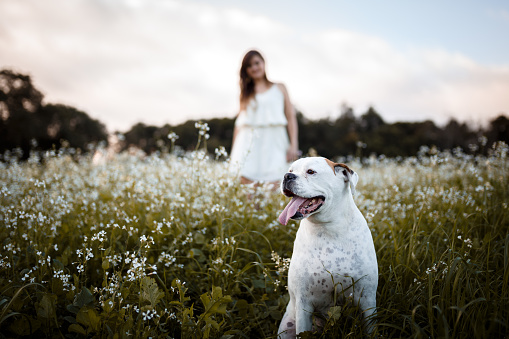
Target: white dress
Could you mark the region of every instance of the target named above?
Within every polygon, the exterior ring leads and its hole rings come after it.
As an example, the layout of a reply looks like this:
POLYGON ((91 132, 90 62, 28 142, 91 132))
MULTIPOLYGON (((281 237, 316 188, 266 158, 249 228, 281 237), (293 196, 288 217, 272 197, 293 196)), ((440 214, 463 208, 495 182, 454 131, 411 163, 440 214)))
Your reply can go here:
POLYGON ((257 94, 248 104, 245 110, 240 112, 235 122, 235 126, 238 130, 231 153, 231 164, 230 169, 239 175, 253 181, 280 181, 287 170, 286 153, 289 147, 289 138, 287 132, 287 121, 284 111, 284 95, 277 84, 273 84, 271 88, 264 92, 257 94))

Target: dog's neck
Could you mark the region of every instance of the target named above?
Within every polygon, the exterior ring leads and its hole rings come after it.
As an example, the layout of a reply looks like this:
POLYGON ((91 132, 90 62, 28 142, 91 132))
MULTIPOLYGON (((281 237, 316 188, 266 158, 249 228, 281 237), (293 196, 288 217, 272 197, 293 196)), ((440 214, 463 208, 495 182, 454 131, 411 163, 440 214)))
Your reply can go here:
POLYGON ((321 229, 336 233, 340 233, 347 232, 354 222, 352 221, 357 217, 360 212, 355 204, 350 190, 345 190, 340 204, 332 206, 328 206, 328 211, 320 212, 310 216, 308 218, 301 221, 301 225, 314 228, 321 229), (335 212, 329 212, 329 210, 333 210, 335 212))

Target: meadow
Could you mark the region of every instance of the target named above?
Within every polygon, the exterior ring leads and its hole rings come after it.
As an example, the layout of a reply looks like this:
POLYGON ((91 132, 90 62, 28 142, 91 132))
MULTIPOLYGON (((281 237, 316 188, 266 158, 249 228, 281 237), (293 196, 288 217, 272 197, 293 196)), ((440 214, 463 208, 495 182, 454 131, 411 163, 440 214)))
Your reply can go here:
MULTIPOLYGON (((169 152, 143 157, 121 153, 97 164, 90 155, 76 155, 73 150, 32 154, 27 162, 19 162, 13 153, 0 164, 0 338, 26 337, 69 338, 275 338, 280 320, 288 302, 287 273, 298 223, 291 221, 288 226, 279 225, 277 218, 289 199, 265 186, 257 187, 243 185, 229 172, 224 150, 216 150, 216 157, 198 149, 184 154, 169 152)), ((502 142, 489 147, 488 155, 467 155, 459 149, 441 152, 424 147, 414 157, 391 159, 382 157, 341 159, 360 175, 355 200, 371 228, 378 259, 379 275, 375 336, 387 338, 499 338, 509 336, 509 147, 502 142)), ((353 306, 335 309, 321 334, 307 333, 302 337, 335 337, 362 338, 362 328, 358 313, 353 306)))

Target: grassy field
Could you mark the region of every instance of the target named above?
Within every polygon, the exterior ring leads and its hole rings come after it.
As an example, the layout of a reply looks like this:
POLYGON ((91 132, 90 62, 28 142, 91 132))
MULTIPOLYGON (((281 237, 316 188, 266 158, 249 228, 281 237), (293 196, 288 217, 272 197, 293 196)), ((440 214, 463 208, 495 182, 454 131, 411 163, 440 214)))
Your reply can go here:
MULTIPOLYGON (((276 219, 289 199, 264 187, 254 188, 240 185, 228 172, 226 161, 210 159, 200 150, 179 157, 167 154, 142 158, 121 154, 94 166, 91 157, 48 153, 41 160, 34 156, 27 162, 19 163, 15 159, 0 165, 0 338, 20 337, 83 338, 87 337, 120 338, 274 338, 287 302, 287 270, 298 223, 281 226, 276 219)), ((416 157, 395 160, 383 159, 349 160, 348 164, 360 177, 355 200, 371 228, 378 256, 379 278, 375 335, 390 338, 499 338, 509 336, 509 169, 507 144, 498 144, 487 157, 465 155, 459 150, 441 153, 424 148, 416 157)), ((322 334, 305 333, 304 337, 362 337, 361 323, 354 308, 344 308, 329 320, 322 334)))

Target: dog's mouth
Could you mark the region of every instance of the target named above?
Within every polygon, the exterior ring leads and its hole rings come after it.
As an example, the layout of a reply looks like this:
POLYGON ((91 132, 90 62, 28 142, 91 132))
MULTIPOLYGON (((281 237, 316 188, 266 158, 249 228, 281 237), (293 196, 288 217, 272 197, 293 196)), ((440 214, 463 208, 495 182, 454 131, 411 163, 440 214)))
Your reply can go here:
POLYGON ((279 222, 284 225, 288 224, 289 219, 300 220, 310 215, 318 210, 323 204, 325 200, 325 197, 321 195, 313 197, 301 197, 296 195, 288 189, 283 190, 284 195, 292 198, 279 217, 279 222))

